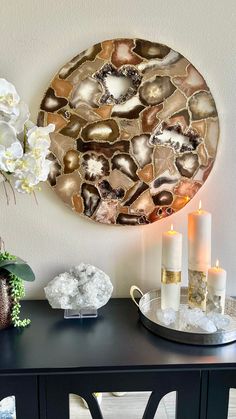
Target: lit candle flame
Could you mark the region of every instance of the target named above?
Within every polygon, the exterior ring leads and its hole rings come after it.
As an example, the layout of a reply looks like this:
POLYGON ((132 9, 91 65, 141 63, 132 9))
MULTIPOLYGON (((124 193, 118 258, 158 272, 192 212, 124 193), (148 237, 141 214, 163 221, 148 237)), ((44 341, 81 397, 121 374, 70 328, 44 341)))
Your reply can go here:
POLYGON ((169 230, 173 231, 173 224, 171 224, 171 229, 169 230))
POLYGON ((202 203, 200 199, 199 204, 198 210, 201 211, 202 207, 202 203))
POLYGON ((219 260, 217 258, 216 263, 216 265, 215 265, 218 270, 219 268, 219 260))

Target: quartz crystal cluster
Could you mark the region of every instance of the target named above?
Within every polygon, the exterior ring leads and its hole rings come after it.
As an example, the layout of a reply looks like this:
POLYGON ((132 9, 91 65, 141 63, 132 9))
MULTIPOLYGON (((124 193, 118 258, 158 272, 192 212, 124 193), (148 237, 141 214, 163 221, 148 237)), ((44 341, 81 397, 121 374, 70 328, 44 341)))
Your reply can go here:
POLYGON ((104 272, 92 265, 81 263, 81 264, 70 269, 70 271, 62 273, 51 280, 44 290, 47 298, 52 308, 71 309, 94 308, 98 309, 106 304, 110 298, 113 290, 113 287, 109 277, 104 272))
POLYGON ((9 396, 1 400, 0 401, 0 418, 3 419, 16 419, 15 402, 15 396, 9 396))
POLYGON ((170 308, 163 310, 158 310, 157 315, 158 321, 162 324, 166 326, 174 326, 177 330, 186 331, 205 332, 212 333, 216 332, 218 330, 225 330, 229 326, 230 322, 230 317, 227 315, 223 315, 219 313, 211 312, 205 314, 201 309, 197 308, 192 309, 185 305, 180 305, 179 313, 170 308))
POLYGON ((189 61, 179 53, 165 45, 140 39, 114 39, 99 43, 79 54, 61 68, 52 80, 41 102, 38 123, 43 126, 51 123, 55 124, 55 132, 51 137, 51 154, 52 164, 48 180, 56 194, 77 213, 98 222, 108 224, 131 225, 148 224, 170 215, 183 208, 202 186, 211 171, 216 156, 219 132, 218 114, 212 94, 203 77, 189 61))

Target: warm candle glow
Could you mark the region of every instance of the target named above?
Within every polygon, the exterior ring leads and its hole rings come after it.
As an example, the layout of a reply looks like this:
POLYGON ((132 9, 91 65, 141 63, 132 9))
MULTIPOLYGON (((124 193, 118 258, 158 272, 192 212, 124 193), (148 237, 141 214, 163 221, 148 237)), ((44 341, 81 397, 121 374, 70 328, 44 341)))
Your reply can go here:
POLYGON ((169 230, 168 229, 168 234, 171 235, 175 235, 176 233, 176 231, 175 231, 172 223, 169 230))
POLYGON ((201 211, 202 207, 202 203, 200 199, 199 204, 198 210, 201 211))
POLYGON ((215 267, 218 269, 219 269, 219 260, 217 258, 215 267))

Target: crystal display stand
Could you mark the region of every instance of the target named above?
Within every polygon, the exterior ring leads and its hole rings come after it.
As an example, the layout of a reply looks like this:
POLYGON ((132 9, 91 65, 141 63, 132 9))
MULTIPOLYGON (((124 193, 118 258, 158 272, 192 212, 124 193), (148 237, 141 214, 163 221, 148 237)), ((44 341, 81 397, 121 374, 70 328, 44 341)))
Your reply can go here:
POLYGON ((92 307, 85 307, 87 308, 77 309, 65 309, 64 312, 64 319, 78 319, 91 318, 95 318, 98 316, 98 312, 96 308, 92 307))

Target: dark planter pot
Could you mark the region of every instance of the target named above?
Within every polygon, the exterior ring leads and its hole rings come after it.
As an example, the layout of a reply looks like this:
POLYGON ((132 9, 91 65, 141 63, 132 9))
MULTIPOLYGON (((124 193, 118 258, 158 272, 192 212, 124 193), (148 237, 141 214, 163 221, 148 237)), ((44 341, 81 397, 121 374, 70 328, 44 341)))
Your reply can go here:
POLYGON ((12 323, 11 322, 12 299, 10 295, 9 279, 8 274, 1 271, 0 272, 0 330, 3 329, 10 327, 12 323))

